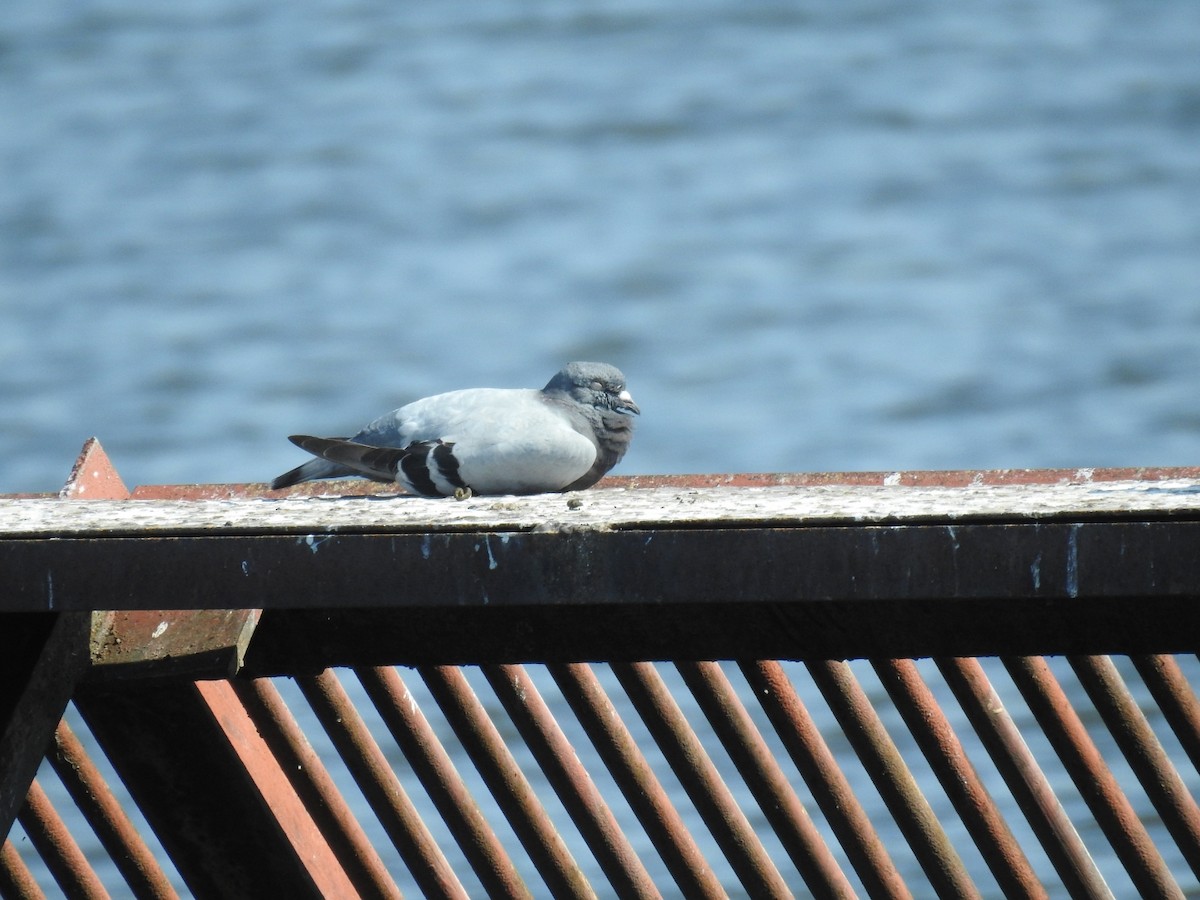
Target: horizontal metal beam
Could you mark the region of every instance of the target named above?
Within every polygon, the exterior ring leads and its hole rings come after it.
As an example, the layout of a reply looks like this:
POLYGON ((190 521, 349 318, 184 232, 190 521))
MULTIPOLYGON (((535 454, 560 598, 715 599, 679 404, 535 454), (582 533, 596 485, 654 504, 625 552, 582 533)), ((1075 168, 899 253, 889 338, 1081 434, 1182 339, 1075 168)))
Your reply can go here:
POLYGON ((1200 521, 1100 522, 1007 524, 820 526, 776 528, 412 534, 325 534, 311 541, 278 535, 221 537, 14 539, 0 541, 0 569, 4 581, 3 612, 30 612, 103 609, 351 608, 742 603, 815 603, 825 601, 1043 600, 1200 597, 1200 521))

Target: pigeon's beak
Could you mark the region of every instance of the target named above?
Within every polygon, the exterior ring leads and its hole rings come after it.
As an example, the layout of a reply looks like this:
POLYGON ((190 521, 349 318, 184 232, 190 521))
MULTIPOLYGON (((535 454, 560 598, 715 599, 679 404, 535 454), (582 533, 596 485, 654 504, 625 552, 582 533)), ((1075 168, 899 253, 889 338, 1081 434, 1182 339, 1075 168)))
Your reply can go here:
POLYGON ((627 390, 623 390, 617 396, 619 403, 613 408, 617 412, 632 415, 640 415, 640 409, 633 400, 631 395, 627 390))

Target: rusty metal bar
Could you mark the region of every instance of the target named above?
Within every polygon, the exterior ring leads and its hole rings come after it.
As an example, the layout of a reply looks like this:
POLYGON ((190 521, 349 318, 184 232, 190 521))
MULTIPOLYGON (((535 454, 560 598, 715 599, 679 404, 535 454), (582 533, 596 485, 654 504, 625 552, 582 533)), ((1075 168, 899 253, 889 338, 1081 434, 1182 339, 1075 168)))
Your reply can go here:
POLYGON ((1200 703, 1175 658, 1167 655, 1134 655, 1131 659, 1194 767, 1200 772, 1200 703))
POLYGON ((822 838, 720 666, 714 662, 680 662, 675 665, 749 788, 814 897, 827 898, 852 898, 856 893, 822 838))
POLYGON ((740 668, 832 828, 870 897, 909 900, 911 895, 881 840, 780 663, 769 660, 740 662, 740 668))
POLYGON ((0 896, 13 900, 45 900, 45 894, 10 840, 5 840, 0 850, 0 896))
POLYGON ((1019 731, 978 661, 973 658, 941 658, 935 662, 982 742, 1070 895, 1077 900, 1111 900, 1113 896, 1044 774, 1026 745, 1019 731))
POLYGON ((419 672, 503 812, 553 895, 557 897, 595 898, 595 894, 555 828, 495 726, 460 670, 453 666, 423 667, 419 672))
POLYGON ((1129 802, 1045 660, 1037 657, 1006 658, 1002 661, 1136 887, 1143 896, 1182 898, 1182 893, 1129 802))
POLYGON ((605 765, 613 777, 685 898, 689 900, 719 900, 727 895, 644 756, 590 667, 582 663, 552 664, 547 667, 605 765))
POLYGON ((397 672, 391 667, 358 669, 356 673, 365 690, 453 835, 480 881, 487 896, 517 898, 532 897, 511 859, 481 812, 446 751, 397 672))
POLYGON ((260 733, 281 766, 359 895, 380 900, 398 900, 400 893, 387 869, 336 787, 325 766, 298 725, 275 686, 267 679, 233 680, 234 688, 260 733))
POLYGON ((31 785, 25 801, 18 814, 18 820, 60 887, 70 900, 107 900, 109 894, 100 881, 39 783, 35 780, 31 785))
POLYGON ((1102 656, 1068 657, 1071 665, 1178 847, 1194 874, 1200 876, 1200 811, 1175 767, 1171 762, 1110 658, 1102 656))
POLYGON ((1047 897, 1047 893, 975 769, 932 692, 921 677, 915 663, 910 660, 872 660, 872 665, 981 853, 984 859, 1006 896, 1047 897))
POLYGON ((466 899, 468 895, 409 799, 387 760, 368 730, 332 670, 327 670, 319 675, 297 678, 297 683, 386 831, 408 866, 414 878, 426 894, 466 899))
POLYGON ((649 900, 662 897, 570 743, 557 724, 532 680, 520 665, 483 666, 482 671, 608 878, 617 896, 649 900))
POLYGON ((612 669, 722 850, 742 884, 751 895, 762 897, 792 897, 791 892, 723 781, 705 750, 652 664, 648 663, 612 663, 612 669))
POLYGON ((176 892, 152 853, 141 837, 82 745, 64 720, 58 726, 48 758, 55 771, 126 881, 134 897, 158 900, 178 897, 176 892))
POLYGON ((893 816, 938 895, 957 898, 978 897, 979 893, 964 866, 870 702, 845 662, 824 660, 805 663, 808 669, 893 816))

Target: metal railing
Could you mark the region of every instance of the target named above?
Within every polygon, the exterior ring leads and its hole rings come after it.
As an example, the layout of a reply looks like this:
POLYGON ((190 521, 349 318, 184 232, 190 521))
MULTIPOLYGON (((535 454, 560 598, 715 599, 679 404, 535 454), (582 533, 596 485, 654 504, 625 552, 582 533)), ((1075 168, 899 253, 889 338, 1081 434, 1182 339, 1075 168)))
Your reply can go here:
MULTIPOLYGON (((1200 892, 1200 705, 1191 686, 1200 675, 1200 660, 1174 650, 1200 641, 1191 633, 1170 641, 1138 632, 1137 647, 1160 639, 1173 652, 1096 655, 774 660, 770 659, 512 663, 369 665, 225 679, 172 674, 157 662, 124 677, 83 677, 0 855, 0 895, 38 898, 56 886, 68 897, 287 896, 606 897, 972 897, 1182 897, 1200 892)), ((1190 568, 1170 572, 1170 593, 1191 600, 1190 568)), ((1136 597, 1127 599, 1129 617, 1144 611, 1136 597)))

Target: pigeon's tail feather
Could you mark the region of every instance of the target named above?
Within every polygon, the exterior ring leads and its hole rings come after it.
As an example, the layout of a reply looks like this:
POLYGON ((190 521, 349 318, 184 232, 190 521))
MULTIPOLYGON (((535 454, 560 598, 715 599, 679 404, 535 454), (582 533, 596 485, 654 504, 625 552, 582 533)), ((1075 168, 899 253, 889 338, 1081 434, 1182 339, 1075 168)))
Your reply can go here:
MULTIPOLYGON (((278 490, 304 482, 322 479, 359 476, 390 482, 392 477, 383 473, 373 473, 364 471, 360 468, 342 464, 337 461, 324 458, 310 460, 275 478, 271 483, 271 489, 278 490)), ((327 440, 303 436, 292 436, 292 442, 316 455, 320 455, 320 451, 312 443, 327 440)))
POLYGON ((353 474, 384 482, 393 482, 401 460, 407 455, 407 451, 402 449, 370 446, 339 438, 322 438, 300 435, 288 438, 294 443, 311 453, 323 458, 311 461, 306 466, 316 465, 331 470, 336 474, 353 474))
POLYGON ((292 486, 304 482, 322 479, 353 476, 360 474, 356 471, 346 467, 335 464, 323 459, 313 459, 275 478, 271 483, 271 489, 276 490, 292 486))

